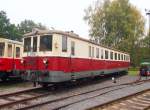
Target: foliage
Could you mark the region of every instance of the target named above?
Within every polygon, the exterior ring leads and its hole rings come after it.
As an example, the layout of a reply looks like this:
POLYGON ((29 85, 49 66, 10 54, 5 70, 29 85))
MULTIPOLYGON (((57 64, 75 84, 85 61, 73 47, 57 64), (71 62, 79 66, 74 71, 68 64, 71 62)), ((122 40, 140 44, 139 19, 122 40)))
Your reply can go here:
POLYGON ((21 40, 21 39, 23 35, 24 34, 32 31, 33 28, 45 29, 47 28, 40 23, 35 23, 34 21, 30 20, 25 20, 21 22, 21 23, 16 26, 15 24, 11 24, 9 19, 7 17, 6 12, 2 11, 0 11, 0 37, 2 37, 15 40, 21 40))
POLYGON ((0 11, 0 35, 1 37, 5 37, 11 39, 19 39, 21 36, 18 29, 15 25, 10 23, 9 19, 7 17, 5 12, 4 11, 0 11))
POLYGON ((130 2, 129 4, 129 0, 115 0, 111 1, 109 0, 105 0, 102 2, 97 1, 95 5, 96 6, 89 6, 85 11, 86 16, 85 14, 84 20, 87 21, 90 27, 90 36, 92 36, 91 39, 97 42, 105 45, 111 47, 116 48, 123 51, 129 52, 131 56, 131 62, 133 66, 135 66, 139 63, 138 58, 139 57, 137 53, 137 52, 141 50, 137 50, 140 48, 140 40, 144 35, 144 27, 145 21, 143 17, 136 7, 134 7, 130 2))
POLYGON ((23 21, 19 24, 18 25, 19 31, 21 32, 22 36, 23 34, 31 32, 33 28, 46 29, 46 26, 44 26, 40 23, 36 24, 34 21, 30 20, 25 20, 23 21))

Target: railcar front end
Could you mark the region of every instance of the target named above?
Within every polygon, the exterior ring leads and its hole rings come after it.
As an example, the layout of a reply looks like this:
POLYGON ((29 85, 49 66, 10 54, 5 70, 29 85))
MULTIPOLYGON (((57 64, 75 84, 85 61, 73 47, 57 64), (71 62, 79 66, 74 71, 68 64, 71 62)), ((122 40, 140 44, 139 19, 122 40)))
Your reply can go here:
POLYGON ((21 69, 21 65, 20 60, 21 62, 22 48, 22 43, 20 42, 15 41, 3 38, 0 38, 0 79, 4 81, 8 79, 8 78, 15 77, 19 77, 19 73, 21 69))

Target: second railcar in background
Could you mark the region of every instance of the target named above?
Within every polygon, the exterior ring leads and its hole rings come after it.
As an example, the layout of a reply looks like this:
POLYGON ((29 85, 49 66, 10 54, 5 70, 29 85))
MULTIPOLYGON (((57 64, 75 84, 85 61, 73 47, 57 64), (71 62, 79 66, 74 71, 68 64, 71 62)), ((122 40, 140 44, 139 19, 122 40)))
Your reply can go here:
POLYGON ((22 50, 22 46, 23 48, 22 42, 20 42, 16 41, 3 38, 0 38, 0 79, 4 81, 8 79, 8 78, 15 77, 19 77, 19 73, 21 69, 21 62, 22 50))
POLYGON ((29 33, 25 35, 24 36, 23 41, 24 45, 23 60, 22 65, 24 65, 25 70, 22 75, 23 78, 27 80, 34 81, 41 83, 43 85, 50 83, 57 83, 61 82, 74 80, 82 78, 98 76, 102 74, 110 74, 116 72, 127 71, 130 63, 130 58, 129 54, 124 52, 120 51, 114 49, 99 45, 88 40, 84 39, 80 37, 76 34, 72 32, 66 32, 54 30, 37 30, 34 32, 29 33))

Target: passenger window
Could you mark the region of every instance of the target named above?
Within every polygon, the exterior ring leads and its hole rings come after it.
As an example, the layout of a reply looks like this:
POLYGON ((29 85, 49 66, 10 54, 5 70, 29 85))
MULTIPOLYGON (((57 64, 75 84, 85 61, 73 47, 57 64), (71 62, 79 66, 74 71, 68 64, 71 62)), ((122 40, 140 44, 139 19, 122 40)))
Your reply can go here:
POLYGON ((113 61, 113 52, 110 52, 110 57, 113 61))
POLYGON ((31 50, 31 37, 27 38, 25 38, 24 41, 24 52, 30 52, 31 50))
POLYGON ((73 55, 74 57, 75 53, 75 42, 73 41, 71 41, 71 55, 73 55))
POLYGON ((105 59, 108 59, 108 52, 109 51, 105 50, 105 59))
POLYGON ((96 48, 96 58, 99 58, 99 48, 96 48))
POLYGON ((103 53, 103 49, 101 49, 101 59, 103 59, 104 58, 103 53))
POLYGON ((33 52, 36 52, 37 50, 37 37, 33 37, 33 52))
POLYGON ((89 57, 91 57, 91 46, 89 46, 89 57))
POLYGON ((117 60, 117 53, 115 53, 115 60, 117 60))
POLYGON ((40 36, 40 51, 52 51, 52 35, 43 35, 45 36, 40 36))
POLYGON ((94 57, 94 47, 92 47, 92 57, 94 57))
POLYGON ((118 54, 118 60, 120 60, 120 54, 118 54))
POLYGON ((121 54, 121 60, 123 60, 123 54, 121 54))
POLYGON ((124 62, 126 59, 125 58, 125 54, 124 57, 124 62))
POLYGON ((12 57, 12 45, 10 44, 8 44, 8 57, 12 57))
POLYGON ((6 43, 0 43, 0 56, 4 56, 5 44, 6 43))
POLYGON ((66 36, 62 36, 62 52, 67 52, 67 37, 66 36))
POLYGON ((20 47, 16 47, 16 58, 19 58, 20 56, 20 47))

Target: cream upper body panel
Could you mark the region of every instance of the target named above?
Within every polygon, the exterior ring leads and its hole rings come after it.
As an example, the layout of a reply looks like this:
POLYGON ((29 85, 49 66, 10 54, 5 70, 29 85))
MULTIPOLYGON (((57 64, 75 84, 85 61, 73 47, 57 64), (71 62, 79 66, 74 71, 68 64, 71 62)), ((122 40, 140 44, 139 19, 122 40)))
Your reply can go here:
POLYGON ((0 43, 4 43, 4 51, 3 49, 4 52, 2 56, 0 56, 0 57, 7 58, 15 58, 20 59, 22 56, 23 51, 21 50, 23 50, 23 46, 22 42, 11 40, 3 38, 0 38, 0 43))
MULTIPOLYGON (((67 32, 57 31, 40 31, 36 33, 38 38, 37 49, 38 47, 37 52, 24 52, 23 56, 27 56, 31 54, 33 56, 52 56, 63 57, 80 58, 90 59, 105 60, 125 61, 130 61, 129 54, 124 52, 118 51, 115 49, 108 48, 94 43, 85 39, 80 38, 80 37, 73 33, 72 34, 67 32), (43 35, 52 35, 52 50, 50 51, 41 51, 39 50, 40 46, 39 44, 40 36, 42 36, 43 35), (66 36, 67 38, 67 51, 63 52, 62 49, 62 36, 66 36), (115 59, 115 52, 117 55, 117 59, 115 59), (89 53, 89 48, 91 48, 91 53, 89 53), (74 44, 74 49, 72 50, 72 44, 73 46, 74 44), (73 50, 74 52, 74 54, 72 56, 72 52, 73 50), (91 56, 88 54, 92 54, 91 56), (103 58, 101 57, 102 55, 103 57, 103 58), (124 60, 125 59, 127 60, 124 60)), ((32 33, 30 33, 25 35, 25 38, 29 37, 33 37, 35 35, 32 33)))

